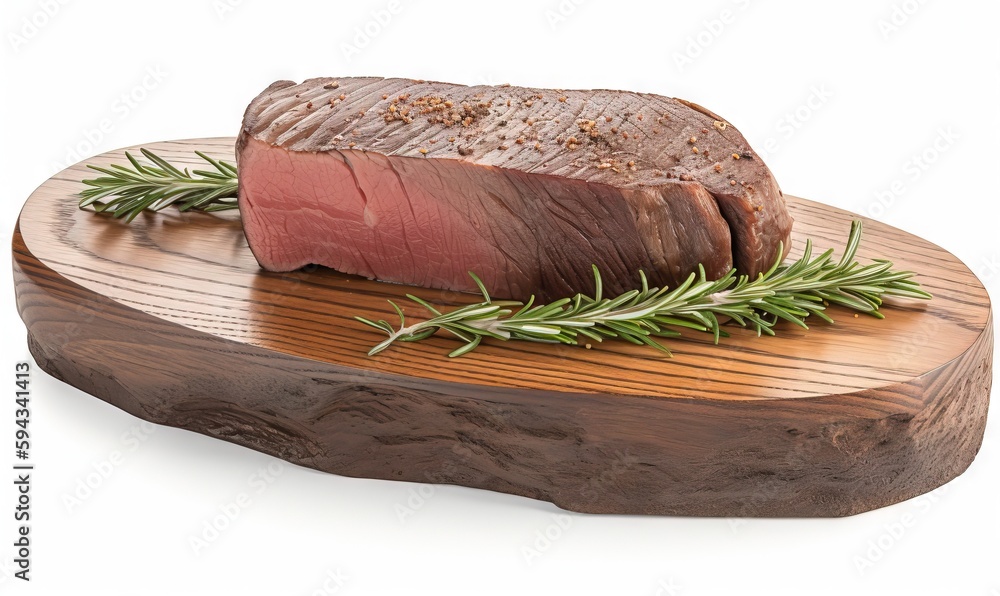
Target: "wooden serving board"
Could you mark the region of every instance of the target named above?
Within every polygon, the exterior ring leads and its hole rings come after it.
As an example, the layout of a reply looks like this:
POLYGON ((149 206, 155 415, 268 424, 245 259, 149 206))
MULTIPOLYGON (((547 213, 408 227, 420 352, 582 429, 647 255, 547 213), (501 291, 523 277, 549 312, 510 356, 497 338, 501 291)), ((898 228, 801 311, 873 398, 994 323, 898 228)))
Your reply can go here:
MULTIPOLYGON (((835 516, 855 514, 913 497, 953 479, 971 463, 983 438, 991 383, 992 339, 991 309, 986 291, 965 265, 943 249, 897 229, 866 219, 860 258, 884 257, 919 274, 919 281, 935 295, 931 302, 901 301, 884 307, 885 321, 832 308, 835 326, 817 321, 809 331, 783 325, 775 338, 737 330, 719 346, 701 337, 672 341, 673 359, 646 347, 611 342, 592 348, 489 342, 462 358, 447 359, 455 341, 444 337, 394 347, 373 358, 365 352, 383 337, 352 319, 389 317, 387 300, 412 292, 438 304, 461 304, 473 297, 370 281, 318 267, 284 275, 261 271, 247 247, 237 213, 182 214, 173 209, 124 222, 77 209, 75 195, 90 172, 78 163, 45 182, 26 202, 12 240, 17 302, 35 359, 46 372, 144 419, 211 435, 306 466, 343 475, 470 486, 543 499, 572 511, 713 516, 835 516)), ((854 214, 803 199, 787 197, 795 223, 793 258, 809 236, 818 248, 843 247, 854 214)), ((147 146, 173 162, 199 166, 194 149, 231 161, 234 139, 218 138, 155 143, 147 146)), ((120 150, 87 161, 98 165, 125 161, 120 150)))

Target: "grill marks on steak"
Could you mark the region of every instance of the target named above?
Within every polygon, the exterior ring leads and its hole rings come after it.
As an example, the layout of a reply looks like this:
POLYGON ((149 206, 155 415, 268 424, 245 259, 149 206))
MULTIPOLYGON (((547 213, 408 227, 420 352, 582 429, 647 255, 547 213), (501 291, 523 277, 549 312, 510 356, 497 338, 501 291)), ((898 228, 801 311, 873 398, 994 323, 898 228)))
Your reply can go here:
POLYGON ((710 276, 717 277, 733 266, 752 276, 773 264, 779 241, 787 243, 791 222, 775 180, 735 129, 703 108, 661 96, 609 91, 557 91, 509 87, 472 87, 398 79, 311 79, 299 85, 286 81, 274 83, 249 105, 237 146, 240 175, 240 204, 248 243, 263 268, 282 272, 313 263, 382 280, 454 290, 475 291, 466 271, 475 271, 495 296, 524 299, 534 293, 543 301, 592 289, 591 263, 600 267, 608 292, 617 293, 636 286, 641 268, 656 285, 676 285, 702 262, 710 276))

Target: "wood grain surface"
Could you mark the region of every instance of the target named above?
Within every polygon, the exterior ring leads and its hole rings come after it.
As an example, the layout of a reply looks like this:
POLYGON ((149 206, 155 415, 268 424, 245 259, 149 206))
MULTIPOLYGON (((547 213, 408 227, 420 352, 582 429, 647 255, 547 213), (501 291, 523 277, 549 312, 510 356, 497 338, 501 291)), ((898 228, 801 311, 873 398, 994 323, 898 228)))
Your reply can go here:
MULTIPOLYGON (((392 312, 386 301, 411 292, 440 305, 467 303, 476 297, 376 282, 315 267, 284 275, 261 271, 247 247, 237 212, 144 214, 130 224, 77 209, 75 195, 91 172, 79 163, 43 183, 25 203, 12 241, 17 302, 35 359, 49 373, 139 417, 221 438, 306 466, 345 475, 472 486, 548 500, 565 509, 588 512, 734 516, 831 516, 852 514, 904 500, 930 490, 959 475, 972 461, 982 441, 990 390, 993 340, 990 302, 984 287, 962 262, 938 246, 867 218, 859 258, 887 258, 912 271, 935 298, 929 302, 898 301, 886 305, 884 321, 832 307, 834 326, 817 321, 808 331, 782 324, 777 337, 762 337, 737 329, 718 346, 700 336, 670 342, 673 359, 647 347, 608 343, 591 348, 492 342, 459 359, 445 357, 457 344, 443 336, 416 344, 400 344, 371 359, 365 352, 382 337, 352 317, 383 318, 392 312)), ((790 196, 788 206, 796 220, 791 258, 799 254, 807 236, 819 249, 842 247, 855 214, 790 196)), ((194 150, 233 160, 233 138, 215 138, 144 144, 176 164, 199 165, 194 150)), ((122 150, 87 160, 98 165, 124 161, 122 150)), ((422 315, 407 304, 406 315, 422 315)))

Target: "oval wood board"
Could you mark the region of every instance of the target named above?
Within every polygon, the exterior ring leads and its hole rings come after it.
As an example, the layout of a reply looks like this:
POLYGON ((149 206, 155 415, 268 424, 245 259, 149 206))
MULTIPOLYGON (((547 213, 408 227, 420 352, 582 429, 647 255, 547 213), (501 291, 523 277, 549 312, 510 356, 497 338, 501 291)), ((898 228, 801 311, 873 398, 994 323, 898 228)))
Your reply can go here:
MULTIPOLYGON (((471 297, 371 281, 317 267, 285 275, 261 271, 249 251, 236 212, 143 214, 130 224, 76 208, 81 179, 95 175, 78 163, 45 182, 26 202, 13 237, 16 296, 34 358, 45 371, 139 417, 221 438, 306 466, 342 475, 464 485, 528 496, 581 512, 730 516, 839 516, 888 505, 933 489, 963 472, 979 450, 984 431, 991 381, 993 336, 988 294, 967 267, 944 249, 904 232, 867 219, 860 258, 887 258, 912 271, 935 298, 929 302, 902 301, 886 305, 884 321, 832 307, 834 326, 817 321, 808 331, 782 324, 776 338, 736 330, 718 346, 702 337, 670 341, 675 357, 666 358, 653 349, 612 342, 590 348, 490 341, 463 358, 447 359, 455 341, 444 337, 394 347, 373 358, 365 351, 383 338, 352 317, 389 318, 388 297, 407 305, 407 291, 445 305, 471 301, 471 297)), ((809 236, 819 249, 843 247, 854 214, 803 199, 787 197, 795 223, 793 258, 809 236)), ((232 161, 234 139, 216 138, 146 144, 170 161, 200 167, 194 149, 232 161)), ((94 164, 124 163, 122 150, 87 160, 94 164)))

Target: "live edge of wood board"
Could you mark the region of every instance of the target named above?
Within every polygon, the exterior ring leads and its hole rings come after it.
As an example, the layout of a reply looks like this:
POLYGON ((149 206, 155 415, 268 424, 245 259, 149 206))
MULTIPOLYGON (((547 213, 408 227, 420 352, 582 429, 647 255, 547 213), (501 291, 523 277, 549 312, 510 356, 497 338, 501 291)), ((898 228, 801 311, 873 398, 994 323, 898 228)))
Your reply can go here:
MULTIPOLYGON (((592 348, 489 342, 462 358, 447 359, 454 342, 441 336, 419 344, 400 344, 372 358, 365 351, 383 338, 351 317, 381 318, 392 312, 385 300, 413 292, 435 303, 458 304, 473 297, 381 283, 318 268, 287 274, 262 272, 247 247, 237 213, 183 214, 171 209, 126 223, 78 209, 75 195, 92 172, 79 163, 47 180, 26 201, 13 236, 13 266, 17 303, 35 360, 44 371, 140 418, 213 436, 301 465, 348 476, 463 485, 540 499, 577 512, 709 516, 844 516, 886 506, 932 490, 965 471, 982 443, 990 392, 993 342, 990 301, 980 281, 953 255, 925 240, 867 219, 859 258, 890 258, 899 268, 913 270, 934 297, 931 301, 896 301, 884 308, 884 321, 832 307, 835 326, 817 321, 808 331, 784 325, 776 338, 738 332, 717 346, 703 339, 672 341, 673 359, 647 347, 608 343, 592 348)), ((795 219, 793 258, 810 237, 819 249, 843 247, 854 214, 789 195, 788 204, 795 219)), ((170 161, 196 166, 195 150, 233 160, 233 138, 213 138, 144 144, 170 161)), ((125 161, 120 149, 87 161, 102 164, 125 161)))

